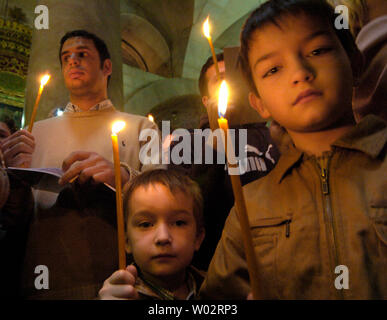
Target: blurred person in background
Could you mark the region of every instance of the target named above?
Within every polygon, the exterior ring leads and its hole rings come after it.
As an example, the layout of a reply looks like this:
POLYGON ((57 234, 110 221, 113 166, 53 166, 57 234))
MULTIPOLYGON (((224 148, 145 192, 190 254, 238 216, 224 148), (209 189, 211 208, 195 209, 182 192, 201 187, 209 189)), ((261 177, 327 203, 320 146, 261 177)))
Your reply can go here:
POLYGON ((333 6, 344 5, 348 8, 349 22, 349 26, 358 46, 364 57, 364 72, 361 78, 360 78, 354 91, 353 109, 356 121, 359 121, 368 114, 372 113, 381 117, 387 122, 387 0, 328 0, 333 6))

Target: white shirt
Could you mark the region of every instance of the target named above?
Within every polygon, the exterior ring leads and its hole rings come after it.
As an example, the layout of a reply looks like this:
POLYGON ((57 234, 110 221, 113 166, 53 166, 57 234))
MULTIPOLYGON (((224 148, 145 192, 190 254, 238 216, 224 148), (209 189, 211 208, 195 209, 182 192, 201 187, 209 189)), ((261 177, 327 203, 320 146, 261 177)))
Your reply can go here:
MULTIPOLYGON (((89 109, 88 111, 99 111, 104 109, 111 108, 113 105, 110 99, 107 99, 100 102, 89 109)), ((66 105, 64 112, 72 112, 70 113, 79 112, 83 112, 84 110, 70 102, 66 105)))

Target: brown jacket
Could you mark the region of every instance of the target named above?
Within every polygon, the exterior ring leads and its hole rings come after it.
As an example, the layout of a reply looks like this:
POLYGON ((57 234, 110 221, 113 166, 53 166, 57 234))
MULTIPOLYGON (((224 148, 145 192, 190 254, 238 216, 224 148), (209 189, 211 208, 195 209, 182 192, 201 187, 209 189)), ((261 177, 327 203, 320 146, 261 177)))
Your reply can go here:
MULTIPOLYGON (((282 156, 274 170, 267 176, 244 187, 244 190, 259 271, 263 299, 387 299, 387 141, 387 126, 385 122, 371 114, 365 118, 349 133, 334 143, 331 151, 320 158, 308 156, 293 147, 282 156), (337 283, 344 274, 341 270, 336 275, 335 268, 341 264, 348 268, 349 289, 335 289, 335 279, 337 283)), ((200 293, 203 299, 245 299, 250 290, 240 228, 234 207, 228 218, 220 241, 200 293)))

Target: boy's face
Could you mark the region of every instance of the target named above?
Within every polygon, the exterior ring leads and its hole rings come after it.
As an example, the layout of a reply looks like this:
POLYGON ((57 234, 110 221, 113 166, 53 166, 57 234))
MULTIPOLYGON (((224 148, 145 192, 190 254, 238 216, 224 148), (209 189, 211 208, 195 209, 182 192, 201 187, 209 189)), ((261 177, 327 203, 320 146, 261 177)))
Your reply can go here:
POLYGON ((193 199, 179 191, 171 192, 167 187, 161 184, 144 186, 136 188, 130 198, 130 213, 127 224, 128 240, 128 248, 132 253, 135 261, 143 273, 151 277, 168 277, 184 273, 187 266, 190 265, 194 252, 199 249, 204 236, 204 231, 197 233, 196 223, 193 213, 193 199))
POLYGON ((250 42, 249 62, 253 77, 259 96, 250 93, 250 104, 265 118, 272 117, 290 132, 315 132, 333 127, 352 111, 351 106, 353 81, 350 61, 334 31, 321 21, 303 14, 296 17, 291 15, 280 17, 280 27, 270 23, 254 33, 250 42))

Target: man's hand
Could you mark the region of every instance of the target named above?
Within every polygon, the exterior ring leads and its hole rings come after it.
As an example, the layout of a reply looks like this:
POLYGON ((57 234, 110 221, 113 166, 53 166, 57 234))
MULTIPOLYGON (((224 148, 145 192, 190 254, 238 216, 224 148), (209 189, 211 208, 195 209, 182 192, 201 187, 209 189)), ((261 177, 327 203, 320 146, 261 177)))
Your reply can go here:
POLYGON ((136 281, 137 275, 137 271, 135 266, 130 265, 124 270, 119 270, 115 272, 107 279, 105 281, 102 287, 99 292, 99 298, 102 300, 124 300, 128 299, 131 300, 140 299, 137 291, 134 287, 136 281))
MULTIPOLYGON (((98 154, 93 152, 76 151, 72 153, 63 161, 62 168, 64 172, 63 176, 58 182, 63 185, 78 177, 79 184, 83 184, 92 178, 95 183, 106 183, 115 188, 115 180, 114 167, 113 163, 107 160, 98 154)), ((123 168, 121 168, 121 181, 123 186, 129 179, 129 173, 123 168)))
POLYGON ((32 155, 35 149, 35 143, 34 138, 31 133, 25 130, 20 130, 3 140, 0 146, 4 157, 5 163, 7 167, 31 167, 32 155))

